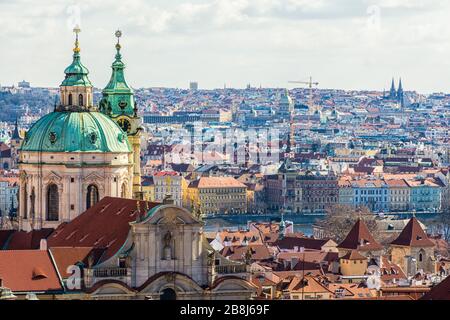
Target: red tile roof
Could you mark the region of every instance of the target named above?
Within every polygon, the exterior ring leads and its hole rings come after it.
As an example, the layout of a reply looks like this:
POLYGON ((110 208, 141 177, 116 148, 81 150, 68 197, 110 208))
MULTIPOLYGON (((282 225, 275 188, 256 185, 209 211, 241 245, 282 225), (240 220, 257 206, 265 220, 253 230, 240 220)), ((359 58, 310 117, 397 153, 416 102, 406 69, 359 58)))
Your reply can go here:
POLYGON ((395 245, 415 247, 434 247, 435 245, 427 236, 423 229, 422 229, 418 220, 414 216, 408 223, 397 238, 390 244, 395 245))
POLYGON ((13 230, 0 230, 0 250, 6 249, 6 247, 9 242, 10 237, 17 231, 13 230))
POLYGON ((278 240, 273 244, 281 249, 294 249, 295 247, 309 249, 319 250, 330 240, 326 239, 315 239, 309 238, 302 236, 301 237, 297 236, 286 235, 283 239, 278 240))
POLYGON ((0 252, 0 277, 3 281, 3 285, 15 292, 35 292, 62 291, 63 288, 58 276, 56 269, 53 264, 48 251, 38 250, 5 250, 0 252))
POLYGON ((348 260, 367 260, 367 258, 359 253, 355 250, 351 250, 351 251, 344 255, 341 259, 348 260))
POLYGON ((29 232, 21 231, 17 231, 12 234, 8 241, 5 245, 5 249, 10 250, 24 250, 39 249, 41 239, 45 239, 49 237, 55 229, 47 228, 48 229, 33 230, 29 232))
POLYGON ((433 288, 421 298, 419 299, 422 300, 450 300, 450 276, 446 278, 443 281, 433 288))
POLYGON ((264 260, 268 259, 272 257, 271 253, 265 245, 260 244, 260 245, 236 246, 227 246, 222 249, 221 254, 226 257, 232 260, 242 261, 247 252, 251 252, 252 260, 264 260))
MULTIPOLYGON (((129 199, 105 197, 95 205, 67 224, 60 225, 48 239, 48 247, 84 247, 103 248, 105 250, 98 262, 102 262, 107 260, 117 253, 124 243, 127 238, 130 228, 129 223, 136 220, 137 214, 137 201, 129 199)), ((146 214, 146 208, 150 209, 161 204, 143 201, 140 201, 140 215, 146 214)))
POLYGON ((67 268, 80 262, 87 266, 89 262, 89 256, 92 255, 94 264, 100 257, 104 250, 101 249, 97 250, 90 247, 55 247, 49 249, 52 255, 58 270, 62 278, 68 278, 71 274, 67 272, 67 268))
POLYGON ((352 228, 345 239, 338 245, 338 248, 347 249, 354 249, 360 251, 381 250, 383 247, 374 239, 369 230, 367 226, 362 219, 358 219, 358 220, 352 228))

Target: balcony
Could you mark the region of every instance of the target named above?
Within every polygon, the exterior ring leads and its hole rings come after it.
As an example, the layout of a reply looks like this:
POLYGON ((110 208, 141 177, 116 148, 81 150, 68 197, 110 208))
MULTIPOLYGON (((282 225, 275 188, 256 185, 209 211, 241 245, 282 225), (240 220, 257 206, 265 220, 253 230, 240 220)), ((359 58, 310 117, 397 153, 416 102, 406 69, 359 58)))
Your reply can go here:
POLYGON ((128 272, 129 269, 125 268, 103 268, 99 269, 94 269, 93 272, 93 276, 96 278, 110 278, 121 277, 125 277, 129 275, 128 272))
POLYGON ((221 265, 215 266, 214 271, 215 269, 215 273, 220 274, 233 274, 246 273, 247 269, 245 264, 232 264, 230 265, 221 265))

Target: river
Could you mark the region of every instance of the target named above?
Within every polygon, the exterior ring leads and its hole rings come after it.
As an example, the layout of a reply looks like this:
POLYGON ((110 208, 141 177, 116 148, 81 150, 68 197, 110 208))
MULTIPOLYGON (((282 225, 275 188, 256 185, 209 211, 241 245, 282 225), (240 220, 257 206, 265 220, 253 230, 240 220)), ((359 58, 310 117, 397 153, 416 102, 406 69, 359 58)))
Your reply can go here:
MULTIPOLYGON (((280 221, 280 214, 266 214, 260 215, 244 214, 242 215, 223 215, 212 217, 208 217, 204 218, 205 224, 204 230, 208 232, 217 231, 225 228, 232 229, 245 228, 248 224, 249 221, 254 222, 261 222, 280 221)), ((289 214, 284 216, 285 220, 294 222, 294 232, 301 232, 308 236, 311 236, 313 232, 313 224, 318 220, 324 219, 325 215, 309 215, 289 214)), ((415 215, 418 219, 424 223, 437 217, 438 213, 421 213, 415 215)), ((403 213, 399 214, 385 214, 385 216, 392 216, 398 219, 408 219, 412 217, 413 213, 403 213)))

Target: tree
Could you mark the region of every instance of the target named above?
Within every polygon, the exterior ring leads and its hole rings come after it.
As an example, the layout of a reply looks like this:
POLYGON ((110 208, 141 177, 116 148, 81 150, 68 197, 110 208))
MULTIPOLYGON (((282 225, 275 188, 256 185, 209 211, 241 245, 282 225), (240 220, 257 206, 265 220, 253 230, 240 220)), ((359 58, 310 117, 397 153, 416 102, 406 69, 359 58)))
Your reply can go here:
POLYGON ((449 242, 450 240, 450 211, 448 210, 447 210, 440 214, 428 224, 428 233, 432 235, 440 235, 445 241, 449 242))
POLYGON ((326 216, 323 220, 318 221, 316 224, 324 229, 325 237, 330 238, 339 243, 343 240, 359 218, 361 218, 366 224, 369 230, 376 239, 379 234, 376 220, 376 216, 366 207, 355 208, 347 205, 335 205, 327 209, 326 216))

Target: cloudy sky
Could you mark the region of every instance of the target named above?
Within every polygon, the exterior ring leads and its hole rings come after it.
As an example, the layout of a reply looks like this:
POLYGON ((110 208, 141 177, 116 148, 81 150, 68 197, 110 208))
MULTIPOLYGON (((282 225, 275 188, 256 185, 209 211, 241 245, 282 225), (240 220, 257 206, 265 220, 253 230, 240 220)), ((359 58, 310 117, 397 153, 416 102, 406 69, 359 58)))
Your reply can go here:
POLYGON ((134 88, 160 86, 186 88, 190 81, 198 81, 201 88, 244 87, 249 83, 255 86, 274 87, 290 87, 288 80, 306 80, 310 75, 320 82, 320 88, 367 89, 388 90, 392 76, 402 77, 407 90, 416 90, 424 93, 438 91, 450 92, 450 1, 446 0, 129 0, 86 0, 74 1, 40 0, 0 0, 0 84, 7 85, 26 79, 36 86, 58 86, 63 78, 63 70, 70 63, 74 37, 71 28, 78 22, 83 30, 80 34, 82 61, 89 68, 91 81, 99 88, 107 84, 114 53, 114 33, 117 28, 122 30, 123 57, 127 65, 127 80, 134 88))

